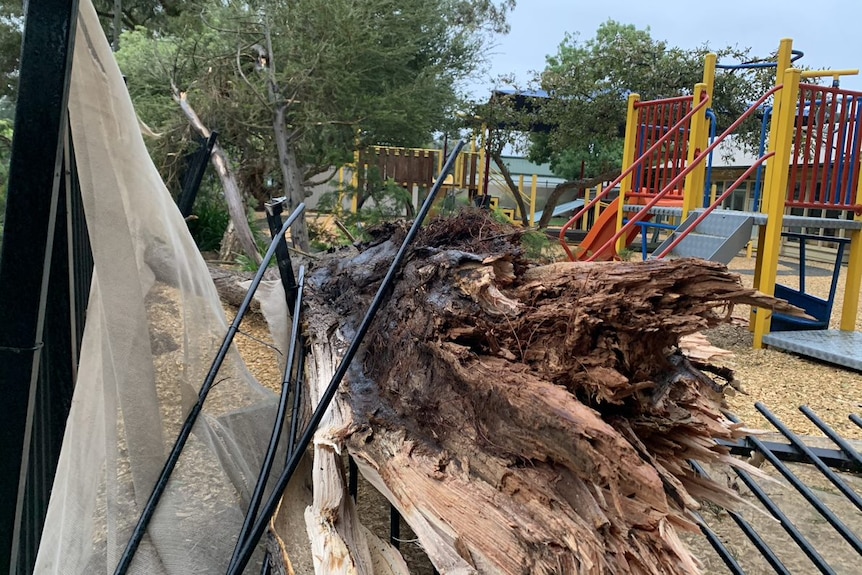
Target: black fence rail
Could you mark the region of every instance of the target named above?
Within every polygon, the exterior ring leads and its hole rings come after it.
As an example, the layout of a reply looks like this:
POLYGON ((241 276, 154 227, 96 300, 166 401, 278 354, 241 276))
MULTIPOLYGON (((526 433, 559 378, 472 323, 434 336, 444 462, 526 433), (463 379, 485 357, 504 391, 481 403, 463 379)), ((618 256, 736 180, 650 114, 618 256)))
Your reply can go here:
MULTIPOLYGON (((824 434, 823 443, 831 442, 832 447, 813 446, 794 433, 763 404, 757 402, 756 408, 786 441, 770 441, 751 435, 736 443, 721 442, 731 448, 731 453, 754 462, 766 461, 786 486, 779 488, 799 495, 803 501, 789 505, 779 503, 775 488, 770 493, 765 481, 742 469, 734 468, 732 485, 737 485, 740 492, 756 501, 761 511, 775 519, 759 529, 755 527, 753 518, 746 519, 740 511, 727 513, 737 528, 735 533, 728 528, 720 536, 714 521, 698 517, 697 521, 708 542, 730 573, 743 574, 761 564, 758 572, 765 572, 764 563, 776 573, 859 573, 858 556, 862 555, 862 542, 852 526, 847 524, 848 517, 857 517, 856 525, 862 525, 862 499, 858 490, 862 482, 862 457, 856 448, 806 406, 798 408, 824 434), (731 542, 747 541, 759 555, 740 553, 739 546, 731 542), (800 561, 798 550, 804 555, 806 561, 800 561), (823 548, 823 541, 829 541, 828 550, 823 548), (775 541, 789 542, 777 547, 775 541), (831 503, 823 501, 827 493, 831 503), (794 562, 793 568, 788 563, 788 558, 794 562)), ((708 476, 707 470, 692 461, 693 470, 704 476, 708 476)), ((862 428, 862 420, 856 414, 848 416, 852 422, 862 428)))

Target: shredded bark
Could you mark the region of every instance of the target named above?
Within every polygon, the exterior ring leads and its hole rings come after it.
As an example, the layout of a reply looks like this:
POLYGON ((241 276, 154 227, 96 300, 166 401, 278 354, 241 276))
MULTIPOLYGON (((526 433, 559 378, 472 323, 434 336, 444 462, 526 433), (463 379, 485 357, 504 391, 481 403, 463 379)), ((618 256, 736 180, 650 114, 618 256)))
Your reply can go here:
MULTIPOLYGON (((350 414, 340 429, 327 429, 327 439, 344 442, 367 478, 400 509, 440 573, 699 573, 698 562, 679 540, 676 531, 697 529, 689 514, 705 499, 727 507, 737 498, 728 488, 696 477, 686 461, 734 461, 714 440, 739 438, 744 431, 721 415, 723 389, 734 382, 732 372, 688 360, 679 349, 680 338, 726 321, 732 304, 753 303, 796 314, 799 310, 745 288, 722 264, 693 260, 533 265, 522 256, 519 230, 495 222, 481 211, 467 211, 458 217, 433 221, 422 231, 397 284, 369 334, 361 360, 356 360, 337 402, 342 413, 350 414)), ((357 252, 340 254, 314 270, 309 279, 309 337, 319 345, 341 349, 366 310, 404 234, 404 228, 390 225, 357 252)))

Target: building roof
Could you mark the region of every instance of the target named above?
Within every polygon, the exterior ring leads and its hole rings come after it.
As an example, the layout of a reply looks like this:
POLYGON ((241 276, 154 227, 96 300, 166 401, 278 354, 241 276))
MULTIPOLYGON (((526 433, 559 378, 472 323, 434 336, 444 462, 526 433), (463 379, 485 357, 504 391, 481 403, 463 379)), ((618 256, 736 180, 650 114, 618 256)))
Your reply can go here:
POLYGON ((498 89, 493 91, 494 94, 529 98, 539 98, 546 99, 550 98, 550 94, 544 90, 534 90, 498 89))
POLYGON ((511 156, 502 156, 501 158, 513 176, 518 176, 522 175, 529 176, 536 175, 542 178, 560 178, 552 171, 549 163, 539 164, 534 163, 523 157, 511 156))

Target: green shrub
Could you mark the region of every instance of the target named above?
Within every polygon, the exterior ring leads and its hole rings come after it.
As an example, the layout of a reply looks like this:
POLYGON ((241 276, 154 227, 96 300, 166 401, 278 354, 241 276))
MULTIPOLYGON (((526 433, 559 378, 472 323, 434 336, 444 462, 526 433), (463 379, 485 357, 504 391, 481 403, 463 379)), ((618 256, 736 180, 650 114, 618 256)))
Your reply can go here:
POLYGON ((218 251, 230 219, 228 211, 222 199, 211 194, 207 194, 198 198, 193 211, 193 217, 187 222, 190 232, 200 251, 218 251))

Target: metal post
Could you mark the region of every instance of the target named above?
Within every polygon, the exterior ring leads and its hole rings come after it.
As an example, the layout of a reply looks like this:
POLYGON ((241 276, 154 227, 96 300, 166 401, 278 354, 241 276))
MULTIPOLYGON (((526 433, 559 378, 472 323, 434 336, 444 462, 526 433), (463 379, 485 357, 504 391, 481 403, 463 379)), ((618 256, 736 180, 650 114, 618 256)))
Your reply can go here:
MULTIPOLYGON (((638 154, 635 153, 637 137, 640 132, 639 119, 639 113, 636 106, 640 101, 640 95, 630 93, 627 104, 627 116, 622 164, 621 168, 624 173, 632 164, 638 154)), ((623 220, 625 216, 624 206, 627 192, 632 191, 633 173, 627 173, 620 183, 616 230, 620 230, 623 226, 623 220)), ((617 243, 616 249, 617 254, 625 248, 625 240, 621 238, 617 243)))
POLYGON ((4 502, 0 507, 0 573, 16 571, 21 518, 37 379, 41 352, 52 248, 61 174, 72 51, 78 5, 76 0, 45 0, 28 3, 21 59, 19 90, 9 174, 5 227, 0 265, 0 392, 3 396, 2 412, 4 424, 0 430, 0 501, 4 502))
POLYGON ((183 217, 187 218, 192 215, 193 208, 203 177, 210 162, 210 158, 218 136, 218 131, 212 131, 207 139, 202 139, 198 150, 188 156, 187 169, 182 181, 182 190, 177 201, 178 207, 183 217))
MULTIPOLYGON (((787 192, 788 173, 793 137, 793 124, 796 111, 799 87, 800 71, 787 69, 782 75, 783 89, 776 96, 776 103, 769 141, 769 151, 775 154, 768 164, 764 193, 764 211, 767 215, 767 222, 763 232, 763 243, 758 242, 759 282, 755 287, 766 295, 773 295, 775 287, 785 204, 787 192)), ((754 319, 754 348, 763 347, 763 338, 770 330, 772 311, 760 307, 754 319)))
POLYGON ((295 306, 297 285, 287 244, 284 234, 278 235, 282 225, 281 215, 287 199, 282 197, 270 201, 265 204, 265 209, 268 225, 272 239, 276 244, 275 255, 289 310, 293 310, 295 306))
MULTIPOLYGON (((684 198, 681 219, 685 220, 692 210, 702 207, 706 169, 706 162, 701 162, 686 178, 684 186, 684 198)), ((692 118, 688 135, 687 165, 691 165, 709 145, 707 119, 707 111, 705 110, 692 118)), ((707 91, 707 85, 699 82, 695 86, 693 103, 699 102, 705 97, 713 97, 707 91)))

